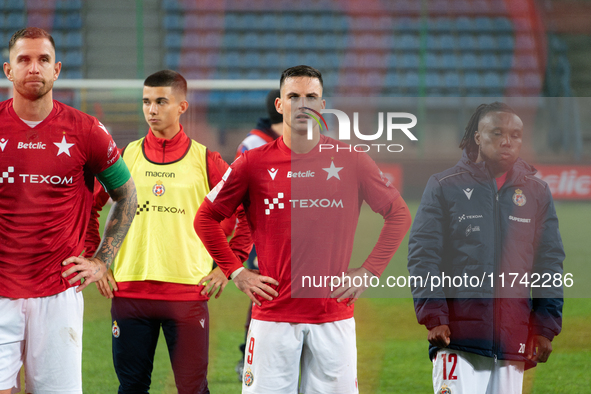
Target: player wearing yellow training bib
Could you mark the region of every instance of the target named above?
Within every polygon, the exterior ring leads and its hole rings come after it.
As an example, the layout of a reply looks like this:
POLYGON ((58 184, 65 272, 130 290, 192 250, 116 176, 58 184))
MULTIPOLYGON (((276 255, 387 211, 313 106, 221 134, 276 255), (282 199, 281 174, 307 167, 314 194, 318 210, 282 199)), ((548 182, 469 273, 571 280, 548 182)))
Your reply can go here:
MULTIPOLYGON (((160 328, 162 328, 168 347, 178 393, 209 393, 206 376, 208 360, 208 331, 209 325, 207 299, 218 289, 217 298, 228 281, 218 268, 212 271, 212 259, 193 229, 193 221, 198 208, 211 188, 220 181, 228 166, 217 152, 212 152, 186 135, 180 122, 180 115, 187 110, 185 78, 173 71, 165 70, 151 75, 145 80, 143 95, 143 111, 150 128, 146 137, 131 143, 121 153, 132 174, 137 177, 138 205, 134 222, 114 264, 113 272, 97 286, 104 296, 112 299, 112 338, 114 366, 120 382, 119 393, 149 392, 152 366, 160 328)), ((247 258, 252 242, 243 213, 238 215, 239 223, 230 245, 235 254, 243 261, 247 258)), ((97 205, 102 199, 99 194, 95 200, 97 205)), ((94 219, 89 227, 97 227, 94 219)))

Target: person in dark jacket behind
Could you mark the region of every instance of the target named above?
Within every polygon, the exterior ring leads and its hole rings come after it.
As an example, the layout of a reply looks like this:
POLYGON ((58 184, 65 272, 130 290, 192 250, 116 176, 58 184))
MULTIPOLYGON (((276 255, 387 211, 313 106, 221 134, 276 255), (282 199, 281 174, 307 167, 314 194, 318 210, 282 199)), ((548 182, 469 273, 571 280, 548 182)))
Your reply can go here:
POLYGON ((481 104, 469 121, 461 145, 463 156, 455 166, 430 178, 425 190, 410 233, 408 263, 417 321, 428 329, 429 355, 433 363, 433 386, 435 394, 484 393, 522 393, 523 370, 547 361, 552 350, 551 341, 561 331, 563 299, 562 279, 564 252, 552 197, 548 185, 533 175, 537 170, 519 157, 523 127, 522 121, 510 107, 503 103, 481 104))

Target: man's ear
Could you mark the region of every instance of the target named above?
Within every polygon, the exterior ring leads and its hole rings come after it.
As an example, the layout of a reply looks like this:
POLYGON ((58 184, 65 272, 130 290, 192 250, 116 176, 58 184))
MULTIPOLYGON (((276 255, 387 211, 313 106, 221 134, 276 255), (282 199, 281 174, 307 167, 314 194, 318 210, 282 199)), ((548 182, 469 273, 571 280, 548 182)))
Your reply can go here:
POLYGON ((283 111, 281 98, 276 98, 275 101, 275 107, 278 113, 283 114, 283 111))
POLYGON ((188 101, 184 100, 182 101, 181 102, 179 108, 179 115, 180 115, 186 112, 189 106, 189 105, 188 101))
POLYGON ((480 137, 481 139, 480 134, 478 130, 476 131, 475 131, 474 135, 474 139, 477 145, 480 145, 480 137))

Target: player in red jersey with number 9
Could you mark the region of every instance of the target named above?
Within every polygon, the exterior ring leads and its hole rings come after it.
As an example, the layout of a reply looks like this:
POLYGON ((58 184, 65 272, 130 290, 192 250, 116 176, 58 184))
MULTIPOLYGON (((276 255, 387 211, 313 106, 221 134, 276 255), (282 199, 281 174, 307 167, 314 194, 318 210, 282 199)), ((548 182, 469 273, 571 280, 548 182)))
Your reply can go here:
POLYGON ((312 139, 307 138, 308 107, 318 111, 324 107, 322 77, 319 71, 309 66, 296 66, 284 71, 280 80, 280 98, 276 99, 276 110, 283 115, 283 136, 261 147, 247 151, 234 162, 219 184, 209 194, 199 209, 195 222, 196 230, 218 265, 254 303, 247 344, 242 389, 242 393, 296 393, 301 370, 301 393, 357 393, 356 349, 353 304, 365 289, 349 283, 330 294, 330 288, 311 290, 302 283, 305 275, 344 275, 348 277, 379 276, 384 270, 410 226, 410 216, 407 206, 395 188, 387 181, 367 154, 348 151, 347 145, 320 134, 318 126, 313 129, 312 139), (219 222, 230 215, 240 203, 244 205, 259 258, 260 273, 245 269, 227 246, 219 222), (359 212, 363 201, 386 219, 376 246, 361 267, 348 270, 359 212), (327 143, 344 148, 334 153, 320 152, 319 145, 327 143))

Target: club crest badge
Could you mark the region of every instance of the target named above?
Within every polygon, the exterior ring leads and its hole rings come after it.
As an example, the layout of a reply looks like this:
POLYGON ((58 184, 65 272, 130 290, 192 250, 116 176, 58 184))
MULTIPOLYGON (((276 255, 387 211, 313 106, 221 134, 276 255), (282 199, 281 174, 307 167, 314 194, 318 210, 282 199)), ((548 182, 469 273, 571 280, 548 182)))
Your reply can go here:
POLYGON ((152 190, 154 195, 158 197, 162 196, 165 192, 165 188, 161 181, 157 181, 152 190))
POLYGON ((525 205, 526 203, 526 198, 521 189, 516 189, 512 199, 515 205, 520 206, 520 207, 525 205))
POLYGON ((452 392, 450 388, 446 385, 445 384, 440 388, 439 393, 440 394, 452 394, 452 392))
POLYGON ((112 333, 115 338, 118 338, 120 335, 120 330, 119 326, 118 326, 116 321, 113 321, 112 329, 112 333))
POLYGON ((247 368, 247 369, 244 375, 244 384, 248 387, 249 387, 253 384, 254 380, 254 376, 250 368, 247 368))

